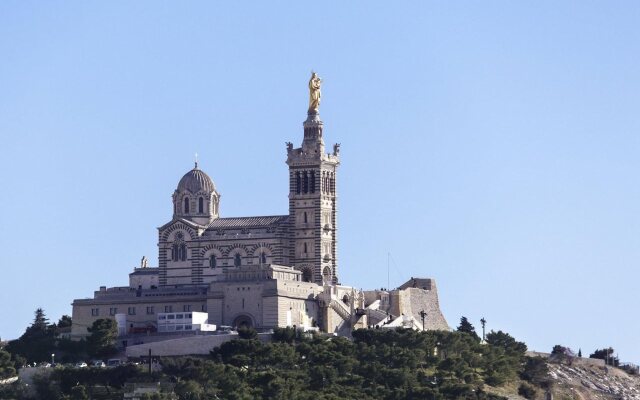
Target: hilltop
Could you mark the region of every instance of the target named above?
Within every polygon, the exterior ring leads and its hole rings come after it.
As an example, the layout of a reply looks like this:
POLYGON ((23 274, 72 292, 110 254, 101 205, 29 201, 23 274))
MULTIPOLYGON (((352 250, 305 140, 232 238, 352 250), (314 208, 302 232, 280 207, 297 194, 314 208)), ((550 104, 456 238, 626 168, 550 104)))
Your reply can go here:
POLYGON ((151 375, 144 365, 129 364, 114 368, 82 368, 61 365, 53 368, 27 368, 22 370, 21 377, 31 379, 27 388, 24 380, 0 387, 0 399, 120 399, 138 390, 159 392, 131 398, 150 399, 323 399, 544 399, 551 395, 554 399, 605 400, 621 399, 640 400, 640 379, 614 367, 605 367, 602 360, 575 358, 539 357, 540 353, 528 353, 525 344, 501 331, 488 333, 484 342, 474 332, 422 331, 407 329, 362 329, 354 331, 352 339, 327 335, 307 334, 293 328, 277 328, 268 342, 257 339, 255 330, 242 331, 238 338, 215 348, 206 357, 162 357, 151 375))

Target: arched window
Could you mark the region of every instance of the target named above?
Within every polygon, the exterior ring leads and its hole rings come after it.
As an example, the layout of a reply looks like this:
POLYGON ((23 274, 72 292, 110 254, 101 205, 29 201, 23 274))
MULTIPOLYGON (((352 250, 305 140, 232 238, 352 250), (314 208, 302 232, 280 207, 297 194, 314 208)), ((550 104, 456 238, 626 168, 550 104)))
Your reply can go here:
POLYGON ((187 259, 187 248, 185 244, 183 242, 179 247, 179 257, 180 261, 186 261, 187 259))
POLYGON ((209 258, 209 266, 212 268, 216 268, 217 264, 217 259, 215 254, 212 254, 209 258))
POLYGON ((311 174, 310 185, 310 191, 311 193, 315 193, 315 171, 311 171, 310 176, 311 174))
POLYGON ((331 272, 331 270, 327 267, 326 266, 323 270, 323 284, 328 284, 332 283, 331 272))
POLYGON ((266 264, 267 262, 267 256, 265 252, 261 252, 260 256, 260 260, 261 264, 266 264))
POLYGON ((308 247, 306 241, 303 245, 303 252, 306 253, 308 252, 308 247))
POLYGON ((198 211, 200 214, 204 213, 204 200, 201 196, 198 201, 198 211))
POLYGON ((185 197, 184 200, 184 213, 187 214, 189 213, 189 199, 185 197))
POLYGON ((238 253, 236 253, 234 259, 234 266, 239 267, 241 264, 241 255, 238 253))
POLYGON ((301 181, 300 172, 296 172, 296 194, 300 194, 301 192, 301 181))
POLYGON ((308 223, 308 221, 307 212, 303 212, 305 213, 302 215, 304 215, 303 220, 304 218, 304 223, 308 223))
POLYGON ((174 261, 178 261, 179 259, 179 245, 177 244, 173 244, 171 251, 172 253, 172 260, 174 261))

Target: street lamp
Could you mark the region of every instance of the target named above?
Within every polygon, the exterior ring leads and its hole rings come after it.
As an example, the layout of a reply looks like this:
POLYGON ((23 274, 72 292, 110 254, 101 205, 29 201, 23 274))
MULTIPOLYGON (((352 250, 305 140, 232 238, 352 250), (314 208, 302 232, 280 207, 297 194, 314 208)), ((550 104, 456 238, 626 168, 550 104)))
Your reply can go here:
POLYGON ((421 316, 422 322, 422 326, 424 332, 425 329, 425 318, 428 314, 423 310, 418 314, 421 316))
POLYGON ((53 352, 51 355, 51 362, 52 366, 55 364, 54 359, 55 359, 55 355, 53 352))

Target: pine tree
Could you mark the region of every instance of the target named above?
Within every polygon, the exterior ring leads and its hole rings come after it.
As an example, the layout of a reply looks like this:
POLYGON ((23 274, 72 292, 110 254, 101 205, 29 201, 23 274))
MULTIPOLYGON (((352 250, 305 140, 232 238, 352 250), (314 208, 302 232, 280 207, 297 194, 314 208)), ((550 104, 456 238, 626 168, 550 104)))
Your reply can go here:
POLYGON ((460 325, 458 327, 456 331, 470 334, 478 339, 478 335, 476 334, 474 326, 470 323, 466 317, 462 316, 460 321, 460 325))
POLYGON ((46 335, 50 332, 50 327, 48 321, 44 312, 42 308, 38 308, 35 312, 35 316, 34 321, 31 326, 27 328, 23 336, 24 337, 37 337, 46 335))
POLYGON ((48 361, 52 352, 55 347, 55 341, 54 337, 55 329, 55 325, 50 325, 42 308, 38 308, 35 312, 35 317, 33 323, 28 327, 20 338, 9 343, 7 350, 15 356, 20 355, 27 359, 28 362, 35 362, 48 361))

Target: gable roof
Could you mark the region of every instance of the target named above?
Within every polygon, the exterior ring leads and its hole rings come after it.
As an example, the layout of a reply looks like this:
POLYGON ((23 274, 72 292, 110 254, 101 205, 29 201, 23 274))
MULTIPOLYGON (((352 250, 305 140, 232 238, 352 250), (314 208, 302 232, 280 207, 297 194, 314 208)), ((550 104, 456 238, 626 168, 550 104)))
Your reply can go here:
POLYGON ((288 219, 288 215, 282 215, 280 216, 267 216, 245 217, 218 218, 212 221, 207 227, 207 229, 238 228, 265 227, 279 225, 287 221, 288 219))

